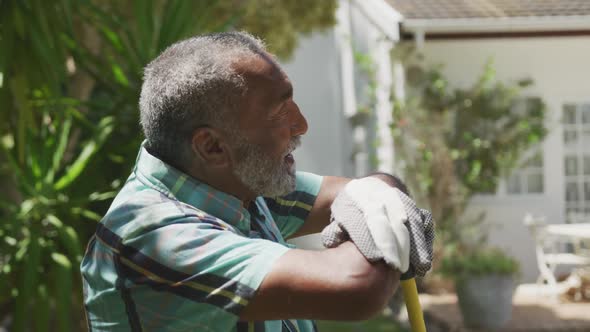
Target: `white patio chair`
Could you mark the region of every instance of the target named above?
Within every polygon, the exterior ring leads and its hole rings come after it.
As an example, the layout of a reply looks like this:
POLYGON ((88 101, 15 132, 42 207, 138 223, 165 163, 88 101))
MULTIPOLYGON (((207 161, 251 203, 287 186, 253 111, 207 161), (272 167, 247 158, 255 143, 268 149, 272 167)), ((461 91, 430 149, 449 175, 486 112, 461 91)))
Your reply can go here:
POLYGON ((545 217, 535 217, 531 214, 527 213, 524 218, 523 222, 529 229, 534 239, 537 262, 540 274, 537 280, 538 285, 546 282, 551 289, 553 293, 557 295, 561 291, 555 275, 555 271, 558 265, 581 266, 586 266, 590 265, 590 256, 582 255, 578 254, 575 249, 580 247, 570 239, 565 238, 548 234, 544 231, 547 225, 545 217), (566 249, 566 243, 574 244, 574 252, 568 252, 566 249))
MULTIPOLYGON (((586 257, 590 257, 590 240, 586 239, 581 239, 572 242, 573 252, 586 257)), ((586 213, 576 212, 569 212, 566 217, 566 222, 570 224, 588 223, 590 220, 590 215, 586 213)))

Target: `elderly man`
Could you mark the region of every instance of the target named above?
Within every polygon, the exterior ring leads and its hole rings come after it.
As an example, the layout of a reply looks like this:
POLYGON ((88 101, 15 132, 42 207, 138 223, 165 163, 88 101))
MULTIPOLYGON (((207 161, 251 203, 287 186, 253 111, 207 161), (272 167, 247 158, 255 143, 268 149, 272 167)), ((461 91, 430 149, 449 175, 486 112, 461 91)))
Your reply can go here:
MULTIPOLYGON (((146 137, 131 175, 101 222, 89 244, 81 266, 88 324, 91 331, 315 331, 315 325, 310 319, 353 320, 366 318, 381 310, 396 288, 402 271, 408 269, 408 230, 385 226, 397 245, 375 258, 361 252, 362 244, 354 242, 356 225, 332 223, 330 249, 315 251, 294 249, 284 241, 291 237, 320 232, 330 224, 331 207, 339 193, 349 186, 350 179, 296 172, 293 152, 309 127, 293 98, 293 88, 288 78, 259 40, 245 33, 221 33, 192 38, 172 45, 146 67, 140 102, 141 123, 146 137)), ((392 188, 373 178, 371 183, 363 180, 351 188, 345 202, 366 206, 358 196, 365 190, 392 188)), ((375 230, 365 231, 368 212, 351 220, 361 219, 361 233, 379 237, 375 230)))

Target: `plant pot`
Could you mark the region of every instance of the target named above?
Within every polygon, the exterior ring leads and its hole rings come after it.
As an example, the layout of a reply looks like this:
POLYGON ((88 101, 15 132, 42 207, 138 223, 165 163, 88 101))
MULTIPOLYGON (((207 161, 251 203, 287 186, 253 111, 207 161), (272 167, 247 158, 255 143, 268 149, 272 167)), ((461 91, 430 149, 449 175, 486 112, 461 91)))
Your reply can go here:
POLYGON ((514 277, 511 275, 488 275, 484 276, 469 276, 461 278, 456 281, 456 291, 460 308, 465 326, 472 328, 497 329, 501 328, 511 319, 512 311, 512 299, 514 291, 514 277))

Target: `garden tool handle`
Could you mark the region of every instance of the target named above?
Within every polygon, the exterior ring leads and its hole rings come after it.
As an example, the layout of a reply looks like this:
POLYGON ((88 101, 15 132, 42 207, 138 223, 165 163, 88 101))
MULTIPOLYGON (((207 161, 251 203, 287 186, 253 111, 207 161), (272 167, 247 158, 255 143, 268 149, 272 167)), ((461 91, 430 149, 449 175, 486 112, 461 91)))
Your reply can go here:
POLYGON ((418 294, 412 266, 411 265, 408 271, 402 274, 400 278, 400 282, 402 289, 406 306, 407 311, 410 322, 412 332, 426 332, 425 324, 418 296, 418 294))

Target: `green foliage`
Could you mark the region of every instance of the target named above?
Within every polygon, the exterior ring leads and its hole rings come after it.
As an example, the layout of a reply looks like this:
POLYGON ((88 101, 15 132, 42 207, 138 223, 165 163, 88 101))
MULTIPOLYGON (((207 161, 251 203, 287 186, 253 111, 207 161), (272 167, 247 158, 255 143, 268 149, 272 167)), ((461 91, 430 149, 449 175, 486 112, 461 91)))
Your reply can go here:
POLYGON ((181 39, 197 34, 236 29, 245 29, 266 39, 271 50, 284 57, 293 52, 298 36, 333 24, 336 1, 220 0, 189 1, 177 0, 135 0, 124 2, 109 0, 0 1, 0 184, 3 188, 0 201, 0 308, 9 308, 9 313, 0 312, 0 321, 5 313, 14 316, 12 331, 37 330, 79 330, 82 317, 80 278, 78 268, 82 255, 82 247, 132 167, 142 136, 139 128, 137 106, 144 66, 167 46, 181 39), (35 321, 29 319, 31 311, 35 316, 35 321))
POLYGON ((80 264, 82 256, 80 240, 75 228, 84 226, 84 222, 97 214, 88 208, 97 197, 110 197, 105 192, 97 193, 94 188, 87 187, 83 196, 69 189, 79 184, 85 169, 112 132, 114 127, 113 119, 107 117, 94 127, 88 128, 89 138, 80 143, 82 148, 78 156, 69 163, 62 162, 64 153, 75 120, 70 112, 51 112, 46 109, 35 110, 39 116, 38 131, 27 129, 24 159, 20 164, 17 157, 19 153, 13 138, 8 134, 4 136, 1 144, 3 155, 9 162, 11 172, 15 177, 20 198, 17 202, 6 198, 1 198, 2 218, 6 221, 0 227, 0 235, 3 240, 0 246, 2 252, 0 278, 16 286, 0 294, 0 301, 5 302, 16 292, 13 331, 27 330, 30 309, 39 312, 40 319, 48 319, 50 305, 54 305, 59 314, 55 318, 60 331, 70 331, 72 304, 80 305, 79 276, 76 267, 80 264))
POLYGON ((473 88, 455 91, 455 101, 454 130, 449 133, 448 140, 456 153, 455 166, 462 182, 472 192, 494 192, 497 186, 499 177, 507 175, 507 171, 515 167, 523 152, 533 145, 539 143, 546 133, 544 122, 545 108, 540 98, 520 98, 521 91, 532 83, 528 81, 522 81, 515 84, 506 84, 495 81, 495 74, 491 61, 473 88))
POLYGON ((544 125, 545 106, 539 98, 523 98, 524 89, 531 84, 530 80, 506 83, 496 80, 492 62, 488 63, 480 76, 473 85, 465 88, 453 88, 442 72, 440 66, 426 66, 420 56, 411 51, 401 55, 397 54, 395 59, 405 64, 407 83, 405 98, 394 98, 392 131, 396 152, 401 160, 405 178, 419 201, 432 209, 442 243, 452 243, 464 241, 468 236, 462 234, 465 224, 476 223, 480 220, 464 220, 463 212, 470 198, 477 193, 495 192, 499 179, 507 175, 517 166, 523 153, 542 140, 547 131, 544 125))
POLYGON ((456 251, 448 254, 442 261, 440 271, 444 275, 452 279, 460 279, 469 276, 481 276, 494 274, 507 275, 514 275, 518 273, 519 267, 517 261, 505 254, 500 249, 491 249, 487 248, 460 252, 456 251))
POLYGON ((27 102, 32 88, 43 88, 44 93, 54 95, 59 94, 62 83, 66 76, 65 64, 66 60, 66 50, 60 46, 62 36, 72 31, 69 1, 57 1, 53 2, 41 1, 2 1, 0 5, 0 72, 2 76, 0 87, 0 132, 4 133, 7 129, 15 134, 15 141, 17 152, 17 159, 21 164, 25 159, 26 130, 39 130, 33 120, 34 115, 32 106, 27 102), (18 113, 12 112, 13 106, 18 109, 18 113))
POLYGON ((439 66, 427 66, 420 55, 410 49, 398 48, 395 58, 404 64, 407 79, 406 94, 404 98, 394 98, 393 121, 392 130, 396 152, 402 163, 401 167, 406 181, 420 203, 430 208, 437 223, 437 236, 435 256, 443 257, 441 271, 450 278, 471 274, 480 275, 493 273, 512 274, 518 270, 517 262, 496 250, 490 250, 485 247, 486 239, 482 214, 473 218, 463 215, 469 201, 476 193, 495 193, 500 178, 507 177, 514 168, 518 166, 524 152, 542 141, 547 131, 544 125, 545 117, 545 106, 540 98, 524 98, 524 90, 533 83, 529 80, 513 82, 501 82, 496 79, 492 61, 488 62, 482 73, 473 85, 463 88, 452 87, 439 66))

